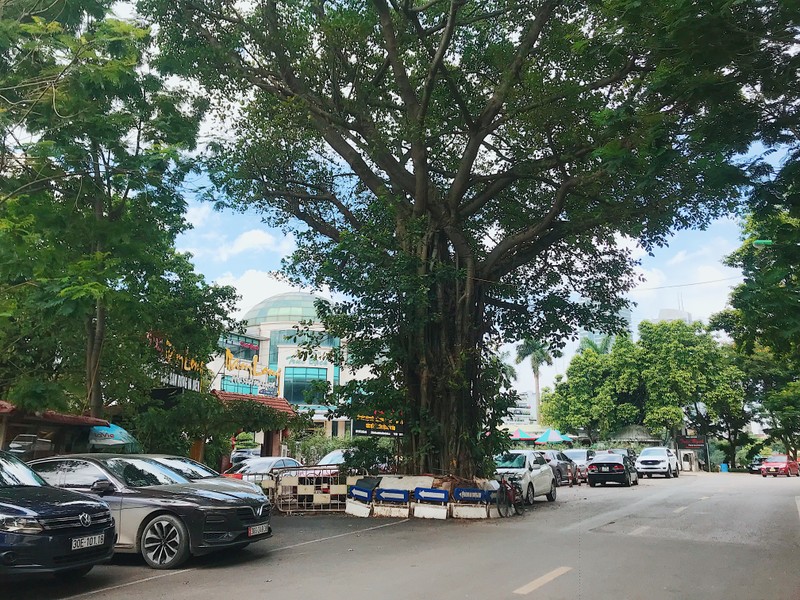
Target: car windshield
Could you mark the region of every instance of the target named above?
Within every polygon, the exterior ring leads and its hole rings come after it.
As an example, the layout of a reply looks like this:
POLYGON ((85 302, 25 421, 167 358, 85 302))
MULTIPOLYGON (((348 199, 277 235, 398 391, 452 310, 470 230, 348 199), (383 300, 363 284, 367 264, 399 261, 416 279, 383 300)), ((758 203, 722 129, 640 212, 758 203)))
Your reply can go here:
POLYGON ((0 453, 0 488, 23 487, 42 487, 48 485, 41 477, 21 461, 9 455, 0 453))
POLYGON ((330 453, 325 456, 319 461, 318 465, 338 465, 344 462, 344 450, 338 450, 330 453))
POLYGON ((261 459, 255 459, 247 460, 233 469, 230 470, 229 473, 238 473, 249 474, 268 473, 274 467, 278 458, 265 460, 261 459))
POLYGON ((649 456, 666 456, 666 450, 662 448, 647 448, 641 451, 640 456, 644 457, 649 456))
POLYGON ((775 463, 786 463, 788 459, 786 455, 774 455, 767 458, 766 458, 764 462, 775 463))
POLYGON ((508 453, 497 457, 495 460, 498 468, 525 468, 525 454, 508 453))
POLYGON ((622 455, 628 455, 629 453, 627 449, 619 448, 615 448, 610 450, 610 452, 622 455))
POLYGON ((189 480, 195 480, 219 477, 218 473, 206 466, 191 459, 183 457, 159 457, 152 460, 164 465, 189 480))
POLYGON ((752 464, 759 464, 763 462, 764 462, 765 458, 763 457, 754 457, 752 460, 752 464))
POLYGON ((588 452, 585 450, 565 450, 564 453, 566 456, 575 461, 581 460, 586 461, 588 452))
POLYGON ((138 458, 109 458, 100 460, 102 464, 127 486, 136 488, 143 487, 189 483, 189 480, 178 473, 153 460, 138 458))

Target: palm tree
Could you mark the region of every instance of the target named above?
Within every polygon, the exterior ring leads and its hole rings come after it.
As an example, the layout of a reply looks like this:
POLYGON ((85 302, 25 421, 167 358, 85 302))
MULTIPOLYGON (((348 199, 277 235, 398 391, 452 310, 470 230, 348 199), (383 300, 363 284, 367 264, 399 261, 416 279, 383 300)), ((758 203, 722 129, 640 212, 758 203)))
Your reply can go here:
POLYGON ((585 337, 580 340, 579 351, 591 350, 598 354, 606 354, 610 353, 615 337, 611 335, 605 335, 599 339, 599 341, 586 337, 585 337))
POLYGON ((540 398, 540 367, 544 364, 553 365, 553 358, 547 345, 541 341, 530 338, 524 338, 521 343, 517 348, 516 365, 521 363, 525 360, 529 358, 534 377, 535 389, 536 397, 535 401, 536 413, 536 419, 539 420, 540 398))

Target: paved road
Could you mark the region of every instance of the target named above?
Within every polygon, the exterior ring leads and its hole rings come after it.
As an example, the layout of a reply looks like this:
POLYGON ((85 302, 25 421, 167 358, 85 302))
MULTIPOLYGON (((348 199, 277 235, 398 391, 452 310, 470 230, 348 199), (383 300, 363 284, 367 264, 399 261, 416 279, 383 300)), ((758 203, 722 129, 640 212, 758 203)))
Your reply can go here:
POLYGON ((685 474, 676 480, 644 479, 639 487, 560 488, 557 503, 538 502, 521 517, 483 522, 355 519, 343 515, 275 517, 275 537, 233 555, 213 555, 190 561, 182 571, 159 572, 146 569, 137 557, 119 556, 109 565, 97 567, 81 582, 61 587, 51 580, 0 585, 1 600, 120 600, 137 599, 202 600, 279 599, 416 600, 535 598, 539 600, 613 599, 800 600, 800 478, 766 478, 741 474, 685 474))

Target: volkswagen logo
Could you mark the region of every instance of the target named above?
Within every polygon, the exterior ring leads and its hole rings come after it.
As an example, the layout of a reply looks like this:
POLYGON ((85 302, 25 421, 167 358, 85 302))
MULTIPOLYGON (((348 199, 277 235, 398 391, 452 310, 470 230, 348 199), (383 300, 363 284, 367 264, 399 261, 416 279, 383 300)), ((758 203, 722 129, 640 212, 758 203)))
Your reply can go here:
POLYGON ((81 513, 79 516, 79 521, 81 525, 85 527, 89 527, 92 523, 92 516, 86 513, 81 513))

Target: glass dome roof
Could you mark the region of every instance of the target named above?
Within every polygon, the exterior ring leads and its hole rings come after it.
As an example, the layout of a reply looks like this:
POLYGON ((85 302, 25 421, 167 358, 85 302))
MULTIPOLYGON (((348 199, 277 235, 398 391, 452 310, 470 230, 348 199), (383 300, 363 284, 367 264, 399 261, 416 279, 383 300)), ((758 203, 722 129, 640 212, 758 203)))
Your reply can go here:
POLYGON ((319 322, 314 305, 315 300, 319 297, 309 293, 297 292, 289 292, 270 297, 260 302, 246 312, 243 318, 248 326, 264 323, 291 322, 308 321, 319 322))

